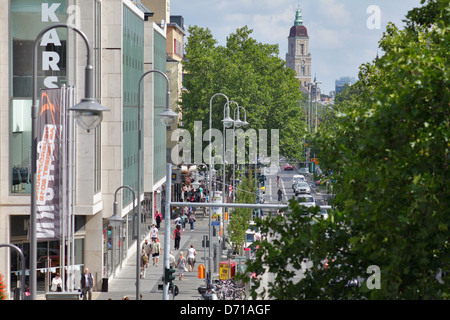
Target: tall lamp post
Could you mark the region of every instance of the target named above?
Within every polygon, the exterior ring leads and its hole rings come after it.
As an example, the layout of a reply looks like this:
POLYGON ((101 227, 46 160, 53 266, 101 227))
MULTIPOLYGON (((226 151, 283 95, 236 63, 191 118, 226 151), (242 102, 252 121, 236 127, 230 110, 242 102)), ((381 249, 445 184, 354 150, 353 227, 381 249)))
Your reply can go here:
MULTIPOLYGON (((117 188, 114 195, 113 212, 113 216, 111 216, 108 220, 111 226, 114 228, 112 244, 112 256, 111 254, 112 260, 112 268, 114 272, 114 270, 115 256, 114 258, 115 245, 116 227, 120 226, 123 222, 124 220, 121 216, 118 209, 117 194, 121 189, 126 188, 132 192, 133 196, 133 212, 135 212, 136 200, 136 195, 133 189, 129 186, 124 185, 117 188)), ((138 290, 136 290, 136 300, 139 300, 140 296, 138 290)), ((137 273, 139 273, 140 266, 141 265, 137 264, 136 269, 137 269, 137 273)), ((139 255, 140 250, 137 254, 139 255)))
MULTIPOLYGON (((140 77, 138 85, 138 145, 137 176, 138 180, 137 187, 138 209, 137 243, 136 252, 136 264, 139 265, 140 261, 140 239, 141 217, 141 203, 140 199, 141 193, 141 184, 140 180, 141 172, 142 138, 142 123, 141 116, 142 112, 141 97, 141 83, 145 76, 151 73, 156 73, 162 75, 166 81, 166 106, 164 111, 159 115, 163 123, 168 127, 173 124, 178 116, 175 112, 170 109, 170 89, 169 80, 166 74, 158 70, 151 70, 146 72, 140 77)), ((170 209, 166 214, 165 220, 164 257, 164 268, 169 267, 169 253, 168 253, 170 246, 170 209)), ((136 276, 136 284, 137 300, 140 289, 140 279, 139 270, 137 267, 136 276)), ((164 300, 168 300, 168 286, 164 282, 163 296, 164 300)), ((171 178, 171 174, 167 175, 166 171, 166 180, 171 178)), ((170 188, 166 188, 169 198, 170 196, 170 188)), ((166 181, 166 183, 170 183, 170 181, 166 181)), ((171 202, 168 198, 167 202, 171 202)))
POLYGON ((36 104, 37 96, 37 49, 40 39, 50 30, 56 28, 67 28, 77 32, 84 40, 87 50, 87 60, 85 70, 85 97, 76 105, 70 108, 69 111, 73 111, 78 124, 89 132, 97 127, 102 121, 104 111, 109 111, 109 109, 99 104, 94 97, 93 92, 93 67, 91 63, 92 51, 90 43, 85 34, 79 29, 71 25, 65 24, 55 24, 44 29, 38 34, 35 40, 32 53, 33 57, 32 62, 33 66, 32 81, 32 97, 31 118, 32 122, 31 147, 31 200, 30 223, 30 296, 31 300, 36 300, 37 274, 37 238, 36 234, 37 230, 36 184, 37 156, 37 120, 38 108, 36 104))
MULTIPOLYGON (((229 101, 236 104, 236 108, 234 110, 233 134, 233 151, 234 153, 235 138, 235 129, 238 128, 244 127, 244 128, 249 124, 246 119, 246 110, 244 107, 240 106, 234 101, 229 101), (239 110, 240 108, 244 110, 244 121, 240 120, 240 115, 239 110), (237 119, 236 116, 236 110, 237 112, 237 119)), ((234 164, 233 169, 233 179, 232 183, 233 195, 233 200, 235 197, 235 168, 236 164, 234 164)), ((235 157, 235 156, 233 152, 233 157, 235 157)))
MULTIPOLYGON (((229 98, 225 94, 221 93, 215 93, 210 99, 210 104, 209 133, 209 141, 210 145, 209 152, 209 165, 210 173, 211 177, 209 183, 209 202, 213 204, 213 199, 214 195, 212 192, 212 150, 211 146, 212 134, 212 102, 215 97, 219 95, 225 97, 227 102, 224 108, 224 119, 222 120, 224 127, 228 128, 233 125, 233 119, 230 118, 229 113, 230 115, 229 104, 229 98)), ((212 275, 211 263, 212 265, 211 258, 211 253, 212 235, 211 220, 212 210, 210 207, 209 212, 209 239, 210 243, 209 248, 209 253, 208 274, 210 280, 212 275)))

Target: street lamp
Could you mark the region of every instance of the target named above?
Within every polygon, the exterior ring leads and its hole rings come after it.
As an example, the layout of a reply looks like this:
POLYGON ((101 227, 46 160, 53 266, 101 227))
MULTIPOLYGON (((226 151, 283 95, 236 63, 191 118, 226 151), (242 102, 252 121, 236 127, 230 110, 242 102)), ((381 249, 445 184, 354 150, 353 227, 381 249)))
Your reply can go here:
MULTIPOLYGON (((174 123, 178 115, 170 109, 170 89, 169 80, 166 74, 158 70, 151 70, 146 72, 140 77, 138 85, 138 146, 137 173, 138 181, 137 186, 138 208, 137 245, 137 251, 136 264, 140 265, 140 244, 141 210, 141 200, 140 202, 141 186, 140 180, 141 172, 142 137, 142 125, 141 116, 142 112, 141 97, 141 82, 145 76, 151 73, 156 73, 162 75, 166 81, 166 106, 164 111, 159 115, 163 123, 167 126, 169 126, 174 123)), ((164 253, 164 268, 169 267, 169 253, 168 253, 170 246, 170 209, 166 211, 165 226, 165 233, 164 244, 165 248, 164 253)), ((166 169, 166 191, 169 196, 170 197, 171 167, 166 169), (170 174, 168 174, 169 170, 170 174)), ((136 275, 136 292, 138 293, 140 289, 140 280, 139 271, 137 268, 136 275)), ((163 297, 164 300, 168 300, 168 286, 164 282, 163 297)), ((170 198, 166 202, 170 203, 170 198)))
MULTIPOLYGON (((247 127, 249 123, 247 122, 246 117, 246 109, 243 107, 238 105, 235 101, 230 101, 236 104, 236 108, 234 110, 234 117, 236 120, 236 110, 237 112, 237 120, 234 121, 233 136, 233 151, 234 153, 235 136, 235 129, 238 128, 243 127, 247 127), (241 107, 244 111, 244 121, 240 121, 240 115, 239 110, 241 107)), ((232 184, 233 194, 233 198, 234 200, 235 190, 235 185, 234 187, 235 181, 235 165, 237 164, 234 164, 233 169, 233 179, 232 184)), ((233 156, 234 158, 234 154, 233 153, 233 156)))
POLYGON ((177 114, 169 108, 169 109, 166 108, 163 112, 159 114, 161 120, 166 127, 169 127, 175 123, 176 119, 178 116, 178 114, 177 114))
MULTIPOLYGON (((212 133, 212 102, 215 97, 219 95, 225 97, 227 102, 224 108, 224 115, 226 110, 226 115, 222 121, 224 126, 229 127, 230 123, 233 124, 232 120, 229 116, 229 98, 225 94, 221 93, 215 93, 210 99, 210 104, 209 135, 209 142, 211 147, 212 133)), ((209 202, 213 204, 213 199, 214 195, 212 192, 212 176, 213 172, 212 161, 212 149, 210 146, 209 151, 209 167, 210 171, 209 192, 210 192, 209 197, 209 202)), ((210 279, 212 275, 211 262, 211 248, 212 240, 211 217, 212 212, 210 207, 209 212, 209 238, 210 242, 209 249, 209 255, 208 272, 210 279)))
POLYGON ((36 238, 37 226, 36 187, 37 151, 37 116, 38 112, 36 103, 37 97, 37 67, 38 63, 37 52, 39 41, 49 30, 60 27, 70 29, 77 32, 83 39, 85 43, 87 51, 87 60, 85 70, 85 96, 79 104, 69 109, 70 111, 74 111, 79 124, 88 131, 94 129, 101 123, 103 111, 109 111, 109 109, 102 106, 96 102, 93 96, 93 67, 91 64, 91 53, 92 51, 90 43, 86 35, 79 29, 72 25, 64 24, 55 24, 44 29, 38 34, 34 42, 32 56, 33 54, 32 93, 32 98, 31 117, 32 123, 31 146, 31 199, 30 222, 30 296, 31 300, 36 300, 37 274, 37 236, 36 238))
MULTIPOLYGON (((135 212, 136 199, 136 195, 134 191, 131 187, 127 186, 120 186, 120 187, 116 189, 114 197, 113 212, 113 216, 112 216, 108 219, 109 223, 114 229, 113 233, 112 246, 112 256, 111 256, 113 272, 114 270, 114 262, 115 240, 116 228, 121 226, 124 220, 121 216, 118 209, 117 195, 118 191, 124 188, 128 189, 132 192, 133 196, 133 212, 135 212)), ((139 293, 140 292, 136 291, 136 300, 140 299, 139 293)), ((137 269, 138 274, 139 272, 140 264, 139 266, 139 263, 136 267, 137 269)), ((137 254, 139 255, 140 250, 137 254)))
POLYGON ((81 102, 74 106, 68 109, 74 112, 74 116, 77 121, 78 125, 89 132, 98 126, 101 122, 103 118, 103 111, 109 111, 109 109, 97 103, 95 99, 90 98, 88 99, 86 98, 81 100, 81 102))

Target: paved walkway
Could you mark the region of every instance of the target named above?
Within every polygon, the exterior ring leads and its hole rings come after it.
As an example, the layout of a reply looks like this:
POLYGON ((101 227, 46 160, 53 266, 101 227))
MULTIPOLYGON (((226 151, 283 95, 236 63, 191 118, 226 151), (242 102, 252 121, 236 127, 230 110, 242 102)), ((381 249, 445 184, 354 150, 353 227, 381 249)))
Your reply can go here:
MULTIPOLYGON (((181 237, 180 250, 173 250, 174 241, 171 239, 171 249, 176 259, 178 259, 179 251, 183 251, 185 258, 192 243, 197 251, 197 255, 195 269, 193 272, 186 272, 182 281, 178 280, 178 270, 174 273, 175 277, 174 284, 178 286, 179 290, 179 295, 174 298, 177 300, 198 300, 202 298, 198 292, 197 288, 205 284, 205 279, 198 279, 197 269, 200 263, 207 266, 204 260, 204 248, 202 248, 202 242, 203 236, 208 234, 208 218, 201 215, 196 215, 195 229, 191 233, 189 224, 186 224, 186 228, 181 237)), ((108 282, 108 292, 93 292, 93 300, 121 300, 125 296, 132 300, 136 300, 136 255, 130 255, 121 270, 116 271, 115 277, 108 282)), ((150 258, 149 266, 146 271, 145 279, 140 279, 140 289, 142 296, 142 300, 162 300, 162 291, 158 291, 158 284, 162 284, 162 278, 164 273, 163 266, 164 261, 162 253, 157 266, 152 266, 152 259, 150 258)), ((162 246, 164 246, 164 220, 161 224, 162 227, 159 233, 159 238, 162 246)), ((174 224, 172 220, 171 225, 171 231, 173 232, 174 224)), ((172 293, 168 299, 173 299, 172 293)))

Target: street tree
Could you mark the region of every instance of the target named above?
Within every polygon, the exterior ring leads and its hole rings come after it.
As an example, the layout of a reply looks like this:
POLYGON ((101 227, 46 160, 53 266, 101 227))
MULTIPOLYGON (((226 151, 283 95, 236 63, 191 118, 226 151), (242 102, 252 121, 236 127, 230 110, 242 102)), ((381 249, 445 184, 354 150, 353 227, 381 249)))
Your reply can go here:
MULTIPOLYGON (((243 249, 246 239, 246 232, 249 227, 249 224, 252 217, 252 208, 235 208, 230 216, 230 220, 228 226, 229 241, 233 244, 232 250, 238 254, 243 256, 243 249)), ((248 177, 242 176, 242 182, 238 186, 236 193, 236 203, 254 203, 256 198, 256 190, 253 176, 251 172, 249 172, 248 177)))
MULTIPOLYGON (((218 45, 209 29, 196 26, 190 26, 188 31, 189 35, 185 49, 185 58, 183 62, 183 68, 185 72, 184 84, 185 90, 182 95, 180 104, 183 116, 183 128, 187 129, 193 134, 194 121, 202 121, 203 133, 209 128, 210 98, 217 93, 222 93, 246 109, 249 126, 245 129, 268 129, 279 129, 280 153, 288 157, 300 158, 301 143, 304 130, 304 117, 302 111, 299 107, 299 102, 303 100, 299 82, 295 77, 295 72, 286 66, 286 62, 278 57, 278 46, 260 43, 251 37, 252 30, 247 27, 240 28, 228 37, 225 46, 218 45)), ((224 97, 218 96, 212 101, 213 105, 212 127, 222 131, 223 108, 226 101, 224 97)), ((231 103, 230 107, 233 113, 235 105, 231 103)), ((269 156, 271 143, 267 143, 269 156)), ((241 109, 240 116, 243 121, 243 113, 241 109)))
POLYGON ((448 51, 450 47, 450 1, 438 0, 422 0, 422 7, 407 12, 405 29, 401 30, 389 23, 380 42, 384 55, 360 67, 359 81, 348 89, 337 105, 333 106, 333 113, 313 141, 319 146, 321 163, 334 171, 336 197, 328 220, 310 225, 310 218, 305 217, 295 203, 291 203, 290 213, 284 226, 277 218, 263 221, 264 227, 276 235, 275 240, 260 247, 258 254, 263 260, 256 259, 251 266, 257 273, 268 267, 275 275, 279 274, 288 279, 277 278, 268 289, 272 297, 288 299, 304 298, 317 299, 363 298, 370 299, 449 299, 449 272, 450 179, 450 67, 448 51), (300 269, 299 261, 304 258, 313 262, 313 267, 306 271, 303 280, 294 281, 292 270, 300 269), (347 287, 348 281, 359 277, 365 279, 359 289, 347 287), (373 266, 378 268, 379 289, 371 283, 373 266))

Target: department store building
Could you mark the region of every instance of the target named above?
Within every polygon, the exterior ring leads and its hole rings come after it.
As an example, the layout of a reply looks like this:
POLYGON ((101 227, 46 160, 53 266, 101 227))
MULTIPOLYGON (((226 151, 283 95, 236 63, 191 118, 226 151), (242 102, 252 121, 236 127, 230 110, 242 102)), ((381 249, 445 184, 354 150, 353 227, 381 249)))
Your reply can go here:
MULTIPOLYGON (((92 47, 92 62, 94 69, 94 91, 97 101, 111 110, 105 113, 100 127, 89 132, 76 125, 68 111, 69 123, 65 140, 70 154, 61 162, 61 170, 70 178, 63 183, 60 192, 66 195, 61 211, 70 228, 63 236, 37 243, 37 293, 48 291, 49 282, 56 272, 66 275, 65 281, 73 281, 76 289, 82 269, 87 266, 96 279, 95 290, 101 290, 102 281, 111 277, 136 247, 137 216, 132 192, 121 186, 128 186, 135 191, 140 182, 142 193, 137 196, 142 205, 141 241, 147 233, 155 211, 163 209, 166 155, 166 130, 158 116, 166 106, 166 80, 154 74, 144 78, 142 89, 143 148, 141 178, 137 178, 138 136, 138 81, 143 73, 153 69, 166 72, 166 25, 152 21, 153 12, 139 1, 119 0, 6 0, 0 2, 0 128, 1 132, 0 155, 0 244, 13 244, 22 250, 25 257, 27 283, 29 270, 29 253, 31 133, 32 55, 34 42, 40 31, 53 24, 66 23, 77 27, 85 33, 92 47), (110 223, 115 198, 118 202, 123 223, 114 228, 110 223), (67 270, 60 267, 69 256, 75 268, 71 276, 66 276, 67 270)), ((48 88, 71 88, 72 96, 62 108, 66 109, 83 98, 86 60, 86 44, 71 28, 54 28, 52 32, 44 35, 37 50, 38 64, 37 80, 38 90, 48 88)), ((16 251, 0 246, 0 273, 4 275, 11 300, 18 283, 21 265, 20 256, 16 251)))

